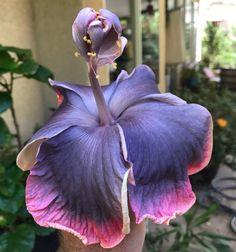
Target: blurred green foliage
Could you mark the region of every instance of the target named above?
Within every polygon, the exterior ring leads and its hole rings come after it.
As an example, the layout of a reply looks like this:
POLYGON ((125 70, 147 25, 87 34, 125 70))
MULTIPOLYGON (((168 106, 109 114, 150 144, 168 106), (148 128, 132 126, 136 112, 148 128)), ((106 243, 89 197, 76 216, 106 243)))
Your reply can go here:
POLYGON ((216 83, 210 82, 205 80, 205 82, 202 82, 201 86, 197 92, 192 92, 191 90, 187 89, 184 90, 181 95, 187 102, 200 104, 207 108, 210 112, 212 116, 213 120, 213 153, 210 165, 216 166, 222 162, 225 162, 231 166, 231 167, 236 169, 236 129, 236 94, 226 89, 219 89, 216 83), (224 157, 228 157, 232 155, 232 158, 226 158, 224 157))
POLYGON ((12 47, 5 47, 0 45, 0 252, 31 252, 34 245, 36 235, 47 235, 52 232, 52 230, 39 227, 34 221, 27 211, 25 205, 25 200, 24 196, 25 192, 25 184, 27 174, 22 172, 16 165, 16 157, 17 153, 22 146, 20 135, 20 131, 15 112, 12 94, 14 85, 19 78, 31 78, 48 84, 48 78, 53 78, 52 72, 47 68, 37 63, 33 58, 31 50, 12 47), (9 129, 1 114, 8 111, 12 112, 11 113, 15 128, 15 133, 13 134, 9 129))
POLYGON ((205 35, 203 39, 202 46, 202 63, 206 66, 213 69, 218 68, 236 68, 236 44, 235 39, 232 39, 236 34, 235 28, 230 31, 226 31, 218 22, 208 22, 205 31, 205 35))
POLYGON ((209 164, 203 171, 190 177, 193 182, 203 182, 210 183, 216 174, 220 163, 224 163, 228 165, 233 169, 236 169, 236 97, 236 93, 228 90, 220 86, 220 82, 214 82, 207 78, 203 73, 203 68, 201 65, 189 69, 187 68, 183 69, 182 81, 183 85, 180 90, 175 91, 178 95, 189 103, 197 103, 207 108, 211 113, 213 121, 213 153, 209 164))

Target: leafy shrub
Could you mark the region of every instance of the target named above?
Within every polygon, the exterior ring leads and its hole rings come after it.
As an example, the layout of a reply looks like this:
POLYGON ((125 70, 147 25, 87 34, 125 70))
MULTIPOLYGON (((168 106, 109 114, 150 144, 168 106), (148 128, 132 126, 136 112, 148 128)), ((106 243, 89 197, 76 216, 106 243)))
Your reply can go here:
POLYGON ((31 252, 34 245, 36 235, 47 235, 52 232, 52 230, 39 227, 33 220, 25 208, 24 191, 24 186, 26 178, 26 174, 20 171, 16 166, 16 154, 22 146, 19 127, 15 111, 12 93, 15 81, 20 78, 31 78, 42 82, 47 83, 49 77, 52 78, 53 76, 52 72, 45 67, 39 64, 33 59, 31 50, 12 47, 5 47, 0 45, 0 252, 31 252), (16 133, 12 134, 9 129, 1 114, 10 109, 16 133))

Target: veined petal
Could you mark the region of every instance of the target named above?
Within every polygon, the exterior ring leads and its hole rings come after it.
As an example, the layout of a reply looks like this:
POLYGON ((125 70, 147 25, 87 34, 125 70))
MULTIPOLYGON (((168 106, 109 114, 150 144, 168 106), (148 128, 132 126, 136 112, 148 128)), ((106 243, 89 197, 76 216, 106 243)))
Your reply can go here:
POLYGON ((116 32, 114 27, 112 25, 112 27, 109 31, 104 38, 103 42, 97 54, 97 62, 98 66, 103 66, 101 65, 109 64, 113 63, 115 59, 119 57, 122 53, 127 43, 127 39, 124 37, 120 37, 120 35, 116 32))
MULTIPOLYGON (((53 80, 50 80, 51 85, 57 90, 61 88, 75 92, 82 100, 89 112, 90 113, 94 115, 96 117, 98 117, 98 112, 95 100, 94 95, 90 86, 81 85, 77 84, 61 82, 53 80)), ((118 79, 110 84, 101 86, 104 97, 104 98, 107 104, 109 103, 116 90, 117 87, 123 80, 128 79, 129 76, 126 71, 121 71, 121 72, 117 78, 118 79)))
POLYGON ((26 198, 27 208, 39 225, 58 228, 72 233, 82 239, 83 243, 87 245, 96 243, 100 243, 102 247, 107 248, 113 247, 119 243, 124 237, 125 233, 122 233, 123 223, 121 201, 122 184, 124 179, 126 183, 125 175, 129 167, 122 154, 120 134, 117 126, 92 128, 83 128, 75 126, 64 131, 60 134, 48 140, 41 145, 40 151, 37 157, 37 162, 31 170, 27 181, 26 192, 26 198))
POLYGON ((142 101, 144 102, 148 100, 148 99, 152 100, 152 99, 157 101, 159 102, 166 103, 170 105, 184 105, 188 103, 182 99, 181 98, 170 93, 160 93, 158 94, 153 94, 147 95, 141 98, 139 102, 141 103, 142 101))
POLYGON ((77 85, 69 84, 50 80, 53 86, 56 90, 63 98, 62 103, 56 111, 44 126, 34 134, 27 144, 18 155, 17 159, 17 163, 20 168, 24 170, 30 169, 33 165, 40 146, 45 140, 54 136, 60 133, 71 126, 78 125, 84 127, 98 126, 99 122, 99 119, 96 106, 92 92, 89 87, 85 87, 77 85))
POLYGON ((112 114, 116 118, 127 108, 134 103, 139 102, 141 98, 147 96, 145 95, 158 94, 159 92, 156 83, 154 74, 150 68, 144 65, 140 65, 134 69, 132 73, 128 77, 122 72, 118 78, 119 82, 118 83, 116 89, 114 93, 110 99, 109 104, 112 114), (124 77, 120 79, 123 75, 124 77))
POLYGON ((96 20, 96 17, 97 15, 95 10, 91 8, 87 7, 88 8, 83 8, 78 14, 74 22, 77 26, 78 27, 80 32, 82 36, 86 35, 87 29, 91 21, 96 20))
POLYGON ((106 9, 100 9, 99 12, 100 15, 105 18, 105 20, 109 28, 108 29, 113 25, 114 25, 114 27, 117 33, 121 33, 122 31, 122 27, 119 19, 115 14, 110 11, 106 9))
POLYGON ((133 171, 136 186, 129 185, 129 191, 131 207, 135 213, 137 223, 140 223, 145 217, 149 217, 157 223, 167 223, 177 215, 185 213, 192 206, 195 201, 195 196, 191 189, 188 177, 188 167, 190 173, 196 172, 202 169, 209 161, 211 153, 212 131, 212 121, 209 112, 204 108, 199 105, 177 102, 178 105, 173 105, 177 98, 173 95, 168 94, 168 104, 165 101, 167 97, 164 93, 162 100, 161 95, 155 95, 160 99, 148 98, 142 102, 127 108, 121 115, 118 122, 123 129, 126 141, 128 153, 128 158, 133 164, 133 171))
POLYGON ((117 84, 122 81, 129 78, 129 73, 128 75, 127 71, 123 70, 122 69, 116 80, 116 82, 117 84))
POLYGON ((93 21, 88 28, 88 33, 91 41, 92 49, 93 52, 97 52, 101 46, 102 45, 105 34, 103 31, 102 22, 98 20, 94 21, 93 21))
POLYGON ((89 23, 96 19, 97 14, 96 13, 92 8, 83 8, 78 14, 73 24, 72 29, 72 33, 73 39, 78 48, 81 55, 88 61, 89 58, 87 54, 89 47, 88 49, 88 44, 85 42, 84 37, 87 33, 87 30, 89 23))
POLYGON ((98 112, 94 96, 92 90, 90 86, 81 85, 77 84, 63 82, 52 80, 50 80, 50 84, 57 90, 62 90, 68 91, 66 90, 71 91, 75 93, 81 98, 83 103, 90 114, 95 115, 93 116, 98 117, 98 112))

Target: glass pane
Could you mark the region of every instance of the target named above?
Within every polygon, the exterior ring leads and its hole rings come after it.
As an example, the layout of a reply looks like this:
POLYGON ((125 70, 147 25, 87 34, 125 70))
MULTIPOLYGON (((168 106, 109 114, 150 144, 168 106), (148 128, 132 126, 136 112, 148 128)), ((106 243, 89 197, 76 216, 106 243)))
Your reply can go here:
POLYGON ((143 63, 147 65, 152 68, 153 71, 157 74, 158 74, 158 68, 159 48, 158 44, 159 30, 159 11, 155 10, 152 14, 144 13, 141 15, 142 31, 143 61, 143 63))
POLYGON ((132 50, 133 52, 132 43, 132 38, 131 21, 131 17, 129 1, 125 0, 108 0, 110 1, 106 1, 106 8, 115 13, 118 15, 122 25, 122 35, 126 37, 128 40, 128 42, 125 48, 123 53, 120 57, 116 59, 117 67, 117 69, 110 66, 110 77, 111 81, 116 79, 121 70, 123 69, 129 72, 131 72, 133 63, 133 59, 132 50))
POLYGON ((184 5, 184 0, 177 0, 177 7, 180 7, 184 5))
POLYGON ((167 9, 170 10, 174 9, 175 7, 175 0, 168 0, 167 3, 167 9))

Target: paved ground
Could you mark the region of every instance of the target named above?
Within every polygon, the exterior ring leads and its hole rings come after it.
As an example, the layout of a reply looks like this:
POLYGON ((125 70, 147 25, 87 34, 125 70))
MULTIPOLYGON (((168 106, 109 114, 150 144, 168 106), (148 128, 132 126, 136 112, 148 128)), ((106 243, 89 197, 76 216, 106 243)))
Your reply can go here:
MULTIPOLYGON (((206 229, 216 232, 217 232, 224 235, 229 236, 236 238, 236 233, 231 230, 230 225, 230 221, 234 215, 226 212, 226 211, 221 210, 218 214, 212 217, 209 223, 207 223, 206 229)), ((217 175, 219 177, 225 176, 232 177, 236 177, 236 171, 234 171, 226 166, 224 166, 222 165, 217 175)), ((231 242, 231 248, 236 252, 236 242, 231 242)), ((235 207, 235 202, 230 203, 235 207)), ((232 193, 235 197, 236 195, 235 191, 234 194, 232 193)))

